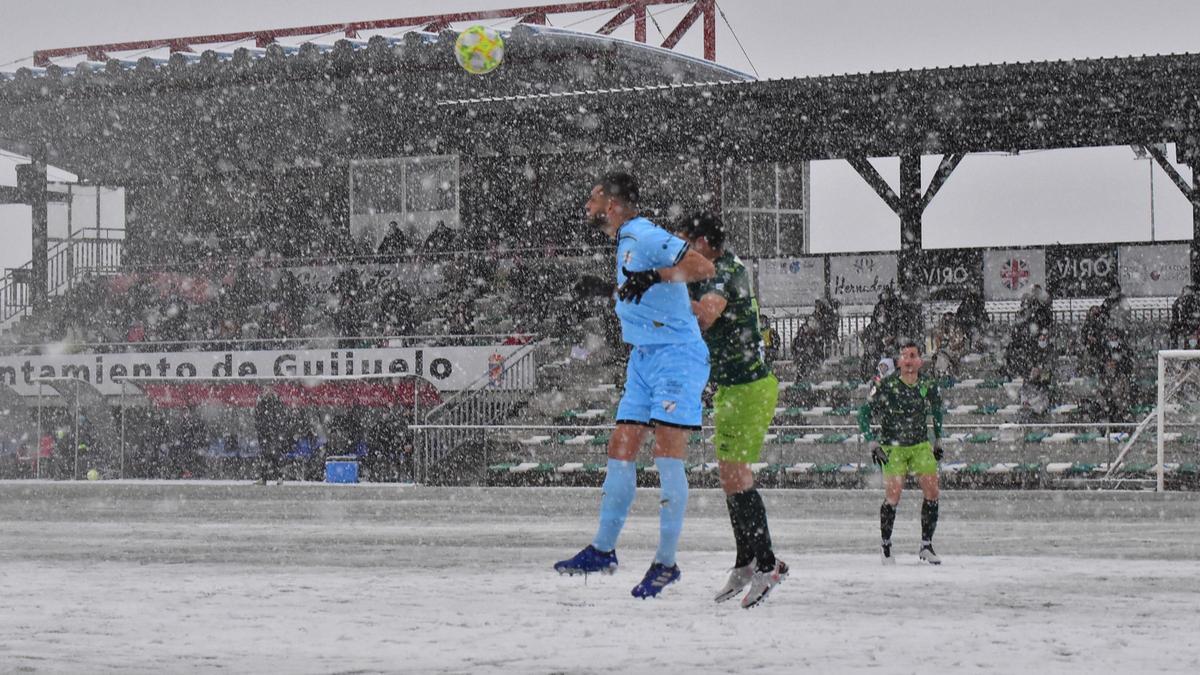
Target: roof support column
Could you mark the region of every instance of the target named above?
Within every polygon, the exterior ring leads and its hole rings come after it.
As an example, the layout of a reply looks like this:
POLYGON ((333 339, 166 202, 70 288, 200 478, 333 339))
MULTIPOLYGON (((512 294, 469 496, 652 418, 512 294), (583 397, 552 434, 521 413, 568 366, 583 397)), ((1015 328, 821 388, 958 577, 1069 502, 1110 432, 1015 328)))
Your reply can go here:
POLYGON ((1191 266, 1191 283, 1200 285, 1200 147, 1192 151, 1193 160, 1191 164, 1192 172, 1192 185, 1190 197, 1193 214, 1193 236, 1191 242, 1191 254, 1190 258, 1191 266))
POLYGON ((900 189, 899 194, 900 238, 900 252, 898 258, 898 279, 900 290, 905 297, 911 299, 919 283, 921 263, 922 239, 922 222, 921 157, 920 152, 909 152, 900 156, 900 189))
POLYGON ((47 150, 44 142, 33 144, 30 164, 17 166, 18 186, 22 193, 22 200, 31 206, 32 238, 32 256, 30 288, 31 303, 35 312, 44 309, 48 299, 48 229, 47 150))

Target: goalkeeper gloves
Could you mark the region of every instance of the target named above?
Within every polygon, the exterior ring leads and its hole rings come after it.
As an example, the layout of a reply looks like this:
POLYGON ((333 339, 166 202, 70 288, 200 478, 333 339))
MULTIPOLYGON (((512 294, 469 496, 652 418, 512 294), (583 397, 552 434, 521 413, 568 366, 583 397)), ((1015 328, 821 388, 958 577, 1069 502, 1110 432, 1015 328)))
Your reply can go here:
POLYGON ((935 459, 940 462, 943 458, 944 452, 940 445, 935 445, 932 450, 933 455, 935 459))
POLYGON ((887 463, 888 459, 888 455, 879 444, 873 444, 871 448, 871 456, 873 463, 881 467, 887 463))
POLYGON ((618 290, 618 296, 623 302, 632 300, 639 305, 643 295, 655 284, 663 280, 658 271, 653 269, 639 272, 632 272, 623 267, 621 272, 626 276, 626 280, 618 290))

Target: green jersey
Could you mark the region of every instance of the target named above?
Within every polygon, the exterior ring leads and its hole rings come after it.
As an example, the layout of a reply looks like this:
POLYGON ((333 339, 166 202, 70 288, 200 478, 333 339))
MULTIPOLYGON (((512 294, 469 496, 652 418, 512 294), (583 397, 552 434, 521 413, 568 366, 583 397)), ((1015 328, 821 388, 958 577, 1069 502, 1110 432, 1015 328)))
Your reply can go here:
POLYGON ((714 262, 715 276, 709 279, 689 284, 689 292, 694 301, 710 293, 716 293, 728 301, 725 310, 703 334, 710 353, 711 379, 718 385, 735 385, 758 381, 771 373, 763 361, 762 338, 759 326, 759 309, 749 275, 744 265, 736 255, 727 250, 714 262))
POLYGON ((878 437, 882 443, 909 446, 928 441, 928 428, 927 415, 932 416, 935 438, 941 438, 943 413, 940 392, 934 380, 920 376, 915 384, 909 385, 900 379, 899 373, 893 373, 874 385, 867 401, 859 410, 858 421, 860 430, 869 441, 877 438, 869 431, 873 415, 879 415, 881 432, 878 437))

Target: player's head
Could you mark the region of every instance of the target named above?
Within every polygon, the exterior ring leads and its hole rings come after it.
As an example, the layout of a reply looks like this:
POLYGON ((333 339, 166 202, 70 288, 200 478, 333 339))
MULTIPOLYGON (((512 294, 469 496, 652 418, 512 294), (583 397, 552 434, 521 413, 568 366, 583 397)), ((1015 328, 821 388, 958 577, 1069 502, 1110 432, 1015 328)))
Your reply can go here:
POLYGON ((919 371, 923 364, 920 346, 914 340, 905 340, 900 343, 898 365, 901 375, 910 375, 915 374, 919 371))
POLYGON ((630 174, 620 171, 614 171, 604 175, 594 184, 586 206, 586 210, 589 223, 600 229, 605 229, 622 223, 637 212, 640 198, 640 190, 637 180, 630 174))
POLYGON ((681 219, 676 229, 680 235, 707 257, 712 258, 720 254, 723 250, 725 239, 725 229, 721 220, 713 214, 705 212, 690 214, 681 219), (709 251, 704 250, 706 246, 709 251))

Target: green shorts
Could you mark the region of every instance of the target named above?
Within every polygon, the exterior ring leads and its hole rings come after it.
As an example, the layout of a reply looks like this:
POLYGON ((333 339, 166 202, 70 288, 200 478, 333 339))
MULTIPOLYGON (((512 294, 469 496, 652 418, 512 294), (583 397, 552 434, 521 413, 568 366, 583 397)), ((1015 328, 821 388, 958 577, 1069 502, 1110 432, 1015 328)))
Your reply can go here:
POLYGON ((713 398, 715 431, 714 442, 718 461, 752 463, 759 461, 762 447, 768 427, 773 419, 778 398, 778 380, 773 374, 756 381, 744 384, 719 386, 713 398))
POLYGON ((905 476, 910 472, 919 476, 930 475, 936 475, 938 471, 938 465, 933 453, 931 444, 927 441, 908 446, 883 446, 884 451, 888 454, 888 460, 883 466, 882 470, 885 477, 900 476, 905 476))

